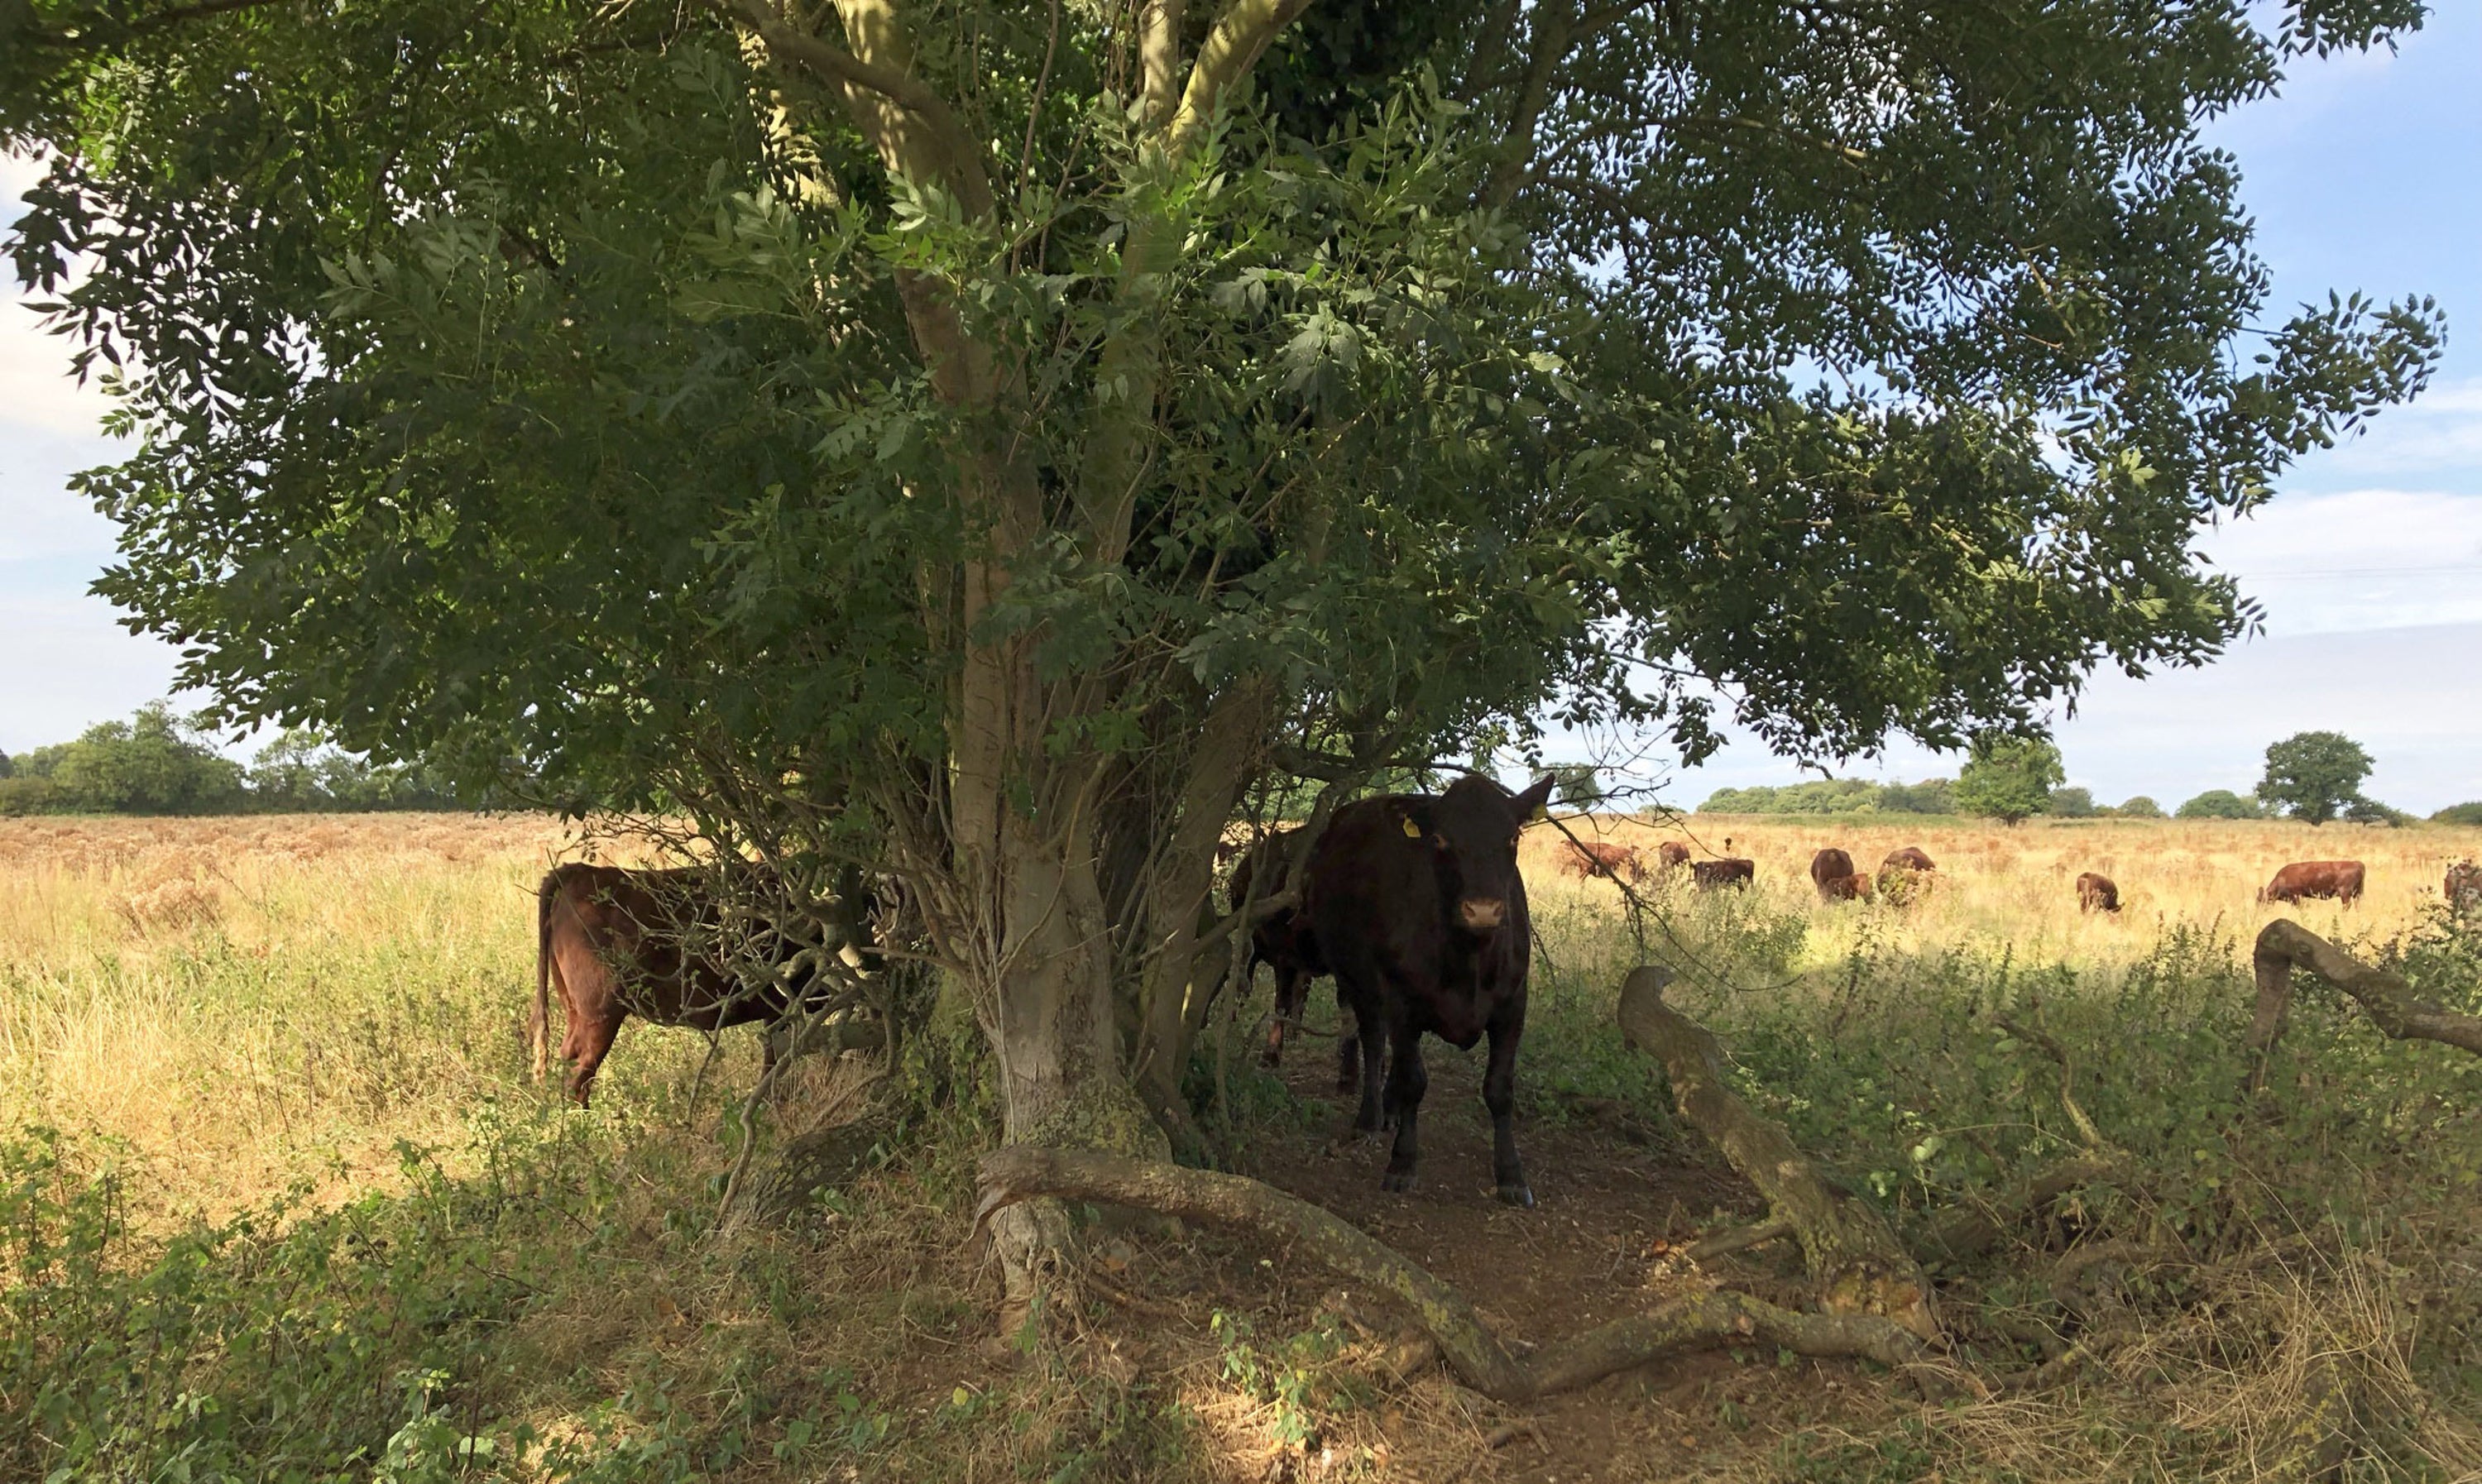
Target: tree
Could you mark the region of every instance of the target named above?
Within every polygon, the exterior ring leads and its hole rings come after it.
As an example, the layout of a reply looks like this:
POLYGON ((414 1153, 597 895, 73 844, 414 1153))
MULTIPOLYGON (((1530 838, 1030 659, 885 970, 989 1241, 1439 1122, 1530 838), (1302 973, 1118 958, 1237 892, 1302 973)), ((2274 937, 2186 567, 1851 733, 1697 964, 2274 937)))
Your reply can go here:
POLYGON ((2374 762, 2363 748, 2338 732, 2317 730, 2301 732, 2268 746, 2264 775, 2255 791, 2259 800, 2317 826, 2327 822, 2360 799, 2360 785, 2372 770, 2374 762))
POLYGON ((2139 795, 2130 797, 2120 806, 2118 811, 2124 817, 2157 819, 2164 817, 2164 812, 2158 803, 2150 796, 2139 795))
POLYGON ((2428 817, 2435 823, 2465 825, 2482 825, 2482 801, 2472 801, 2444 808, 2428 817))
POLYGON ((238 809, 244 803, 241 767, 217 753, 193 723, 174 714, 166 702, 155 702, 140 709, 129 722, 109 722, 92 727, 72 742, 36 750, 22 758, 25 786, 13 790, 13 810, 191 814, 238 809))
POLYGON ((2056 817, 2069 818, 2094 818, 2098 811, 2091 790, 2075 786, 2053 787, 2047 802, 2046 812, 2056 817))
POLYGON ((1992 733, 1976 739, 1952 791, 1956 808, 1962 813, 2000 819, 2012 826, 2050 808, 2054 789, 2063 780, 2064 772, 2057 747, 2048 740, 1992 733))
MULTIPOLYGON (((2290 462, 2423 384, 2440 344, 2433 307, 2340 299, 2270 322, 2231 163, 2199 141, 2203 120, 2275 87, 2289 56, 2373 43, 2422 13, 2415 0, 2293 0, 2267 35, 2237 7, 1711 4, 1142 2, 1133 7, 714 0, 703 6, 216 4, 32 0, 0 59, 0 146, 50 154, 11 250, 85 368, 113 367, 140 451, 84 485, 121 528, 105 594, 185 649, 183 675, 231 721, 318 725, 353 751, 540 779, 563 800, 661 805, 799 873, 883 864, 907 879, 951 989, 989 1036, 1010 1141, 1157 1151, 1188 1129, 1180 1075, 1228 945, 1201 930, 1222 832, 1309 779, 1336 790, 1466 754, 1486 727, 1538 739, 1543 717, 1664 729, 1692 762, 1713 748, 1708 683, 1729 685, 1746 727, 1789 755, 1851 756, 1897 730, 1944 746, 2072 699, 2099 660, 2135 673, 2212 656, 2253 615, 2192 548, 2201 521, 2263 502, 2290 462)), ((1059 1213, 1022 1206, 994 1223, 1016 1293, 1065 1239, 1059 1213)))
POLYGON ((2265 817, 2265 810, 2253 799, 2225 789, 2211 789, 2193 797, 2178 808, 2177 818, 2229 819, 2258 819, 2265 817))
POLYGON ((1957 812, 1953 796, 1954 781, 1941 778, 1932 778, 1911 784, 1888 784, 1882 790, 1879 807, 1884 811, 1922 814, 1946 814, 1957 812))
POLYGON ((1550 764, 1546 769, 1557 781, 1556 801, 1583 809, 1590 809, 1606 797, 1597 770, 1593 764, 1550 764))

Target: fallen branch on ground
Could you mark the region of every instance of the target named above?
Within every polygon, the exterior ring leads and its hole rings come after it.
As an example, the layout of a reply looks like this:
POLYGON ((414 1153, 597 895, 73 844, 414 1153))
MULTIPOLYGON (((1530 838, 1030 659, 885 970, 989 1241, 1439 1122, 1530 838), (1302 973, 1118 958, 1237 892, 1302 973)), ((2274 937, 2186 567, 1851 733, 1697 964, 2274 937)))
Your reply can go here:
POLYGON ((2370 1019, 2390 1039, 2429 1039, 2482 1055, 2482 1018, 2449 1011, 2433 1002, 2416 998, 2402 976, 2364 965, 2331 942, 2286 918, 2267 924, 2258 938, 2253 959, 2258 994, 2257 1011, 2244 1042, 2256 1054, 2247 1088, 2254 1093, 2262 1085, 2267 1061, 2283 1030, 2290 1003, 2292 970, 2298 967, 2318 975, 2360 1003, 2370 1019))
POLYGON ((984 1156, 980 1169, 983 1195, 976 1225, 1012 1204, 1041 1197, 1099 1201, 1244 1228, 1270 1239, 1291 1243, 1330 1269, 1386 1292, 1407 1306, 1461 1383, 1494 1401, 1518 1402, 1575 1388, 1699 1343, 1716 1339, 1746 1339, 1814 1357, 1863 1356, 1903 1370, 1927 1389, 1940 1389, 1943 1372, 1926 1364, 1927 1348, 1912 1332, 1886 1318, 1866 1312, 1801 1314, 1737 1292, 1710 1291, 1687 1295, 1542 1349, 1524 1361, 1512 1354, 1457 1290, 1333 1213, 1248 1178, 1084 1152, 1015 1145, 984 1156))
POLYGON ((1927 1340, 1941 1338, 1926 1280, 1877 1211, 1844 1188, 1800 1152, 1783 1128, 1755 1112, 1726 1084, 1721 1049, 1711 1034, 1664 1003, 1661 993, 1673 975, 1661 966, 1643 966, 1630 972, 1620 996, 1618 1018, 1626 1043, 1654 1054, 1665 1065, 1679 1113, 1721 1149, 1731 1165, 1766 1198, 1773 1219, 1791 1223, 1824 1308, 1834 1314, 1880 1316, 1927 1340))

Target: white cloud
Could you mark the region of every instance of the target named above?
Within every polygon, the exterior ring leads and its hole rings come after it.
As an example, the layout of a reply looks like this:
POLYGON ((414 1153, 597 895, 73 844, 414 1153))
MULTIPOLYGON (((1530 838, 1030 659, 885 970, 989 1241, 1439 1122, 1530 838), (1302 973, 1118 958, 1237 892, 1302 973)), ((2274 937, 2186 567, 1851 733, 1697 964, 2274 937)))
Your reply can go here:
POLYGON ((2482 491, 2482 377, 2436 383, 2409 405, 2382 410, 2360 436, 2308 458, 2285 483, 2290 488, 2369 482, 2447 481, 2482 491))
POLYGON ((2219 569, 2238 578, 2244 593, 2262 601, 2270 635, 2288 636, 2482 621, 2482 494, 2364 488, 2332 494, 2282 495, 2251 517, 2206 533, 2200 545, 2219 569))

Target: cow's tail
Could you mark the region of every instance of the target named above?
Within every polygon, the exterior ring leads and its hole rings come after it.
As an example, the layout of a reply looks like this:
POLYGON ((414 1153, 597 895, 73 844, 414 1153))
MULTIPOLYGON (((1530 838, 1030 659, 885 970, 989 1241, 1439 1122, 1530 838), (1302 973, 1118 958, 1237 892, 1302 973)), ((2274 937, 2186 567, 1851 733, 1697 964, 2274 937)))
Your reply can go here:
POLYGON ((551 942, 552 908, 560 887, 559 872, 554 870, 543 877, 538 888, 538 958, 535 999, 529 1028, 533 1078, 539 1082, 546 1075, 548 1065, 548 980, 552 970, 551 942))

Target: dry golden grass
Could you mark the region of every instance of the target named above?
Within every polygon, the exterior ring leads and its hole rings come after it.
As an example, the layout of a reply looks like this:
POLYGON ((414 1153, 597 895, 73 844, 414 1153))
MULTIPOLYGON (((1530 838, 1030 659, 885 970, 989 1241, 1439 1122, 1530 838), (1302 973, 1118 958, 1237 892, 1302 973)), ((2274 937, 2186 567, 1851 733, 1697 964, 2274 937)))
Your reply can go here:
MULTIPOLYGON (((550 861, 578 855, 586 842, 543 816, 406 815, 0 819, 0 1125, 44 1124, 100 1135, 128 1147, 142 1208, 220 1213, 305 1179, 332 1194, 356 1188, 394 1168, 396 1140, 444 1137, 478 1103, 520 1077, 519 1031, 532 1000, 533 886, 550 861)), ((666 1038, 623 1038, 621 1053, 685 1054, 666 1038)))
MULTIPOLYGON (((2287 915, 2328 936, 2390 935, 2412 927, 2425 904, 2439 901, 2445 867, 2456 860, 2482 857, 2482 828, 2423 826, 2403 829, 2251 821, 2033 820, 2020 826, 1925 816, 1766 816, 1697 814, 1654 824, 1608 814, 1564 820, 1576 836, 1652 848, 1666 838, 1686 842, 1698 859, 1738 855, 1756 861, 1757 890, 1775 907, 1810 914, 1807 963, 1834 962, 1863 930, 1888 948, 1914 950, 1953 945, 2010 946, 2020 960, 2049 959, 2109 967, 2145 953, 2171 923, 2222 924, 2245 944, 2267 920, 2287 915), (1861 871, 1874 873, 1888 853, 1909 845, 1923 849, 1939 865, 1936 887, 1907 905, 1820 903, 1808 874, 1812 855, 1830 845, 1847 850, 1861 871), (2329 901, 2260 905, 2254 895, 2285 862, 2336 859, 2361 860, 2368 869, 2364 897, 2350 910, 2329 901), (2118 885, 2123 909, 2118 914, 2081 914, 2073 882, 2084 871, 2100 872, 2118 885)), ((1557 907, 1583 901, 1618 902, 1617 888, 1604 881, 1581 882, 1555 869, 1566 843, 1553 824, 1529 829, 1520 855, 1530 893, 1557 907)))

